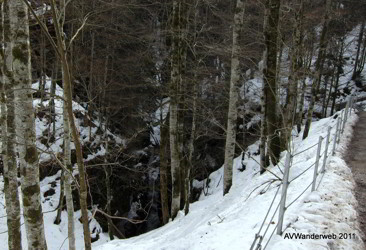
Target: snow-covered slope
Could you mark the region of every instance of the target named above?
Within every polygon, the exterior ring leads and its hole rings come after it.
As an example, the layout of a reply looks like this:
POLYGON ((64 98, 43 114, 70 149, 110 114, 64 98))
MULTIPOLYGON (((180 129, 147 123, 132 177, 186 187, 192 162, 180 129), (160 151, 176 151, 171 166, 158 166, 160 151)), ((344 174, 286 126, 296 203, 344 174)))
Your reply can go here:
MULTIPOLYGON (((53 131, 53 127, 49 115, 37 115, 36 120, 37 148, 46 151, 40 154, 40 161, 43 162, 51 159, 53 157, 46 152, 51 152, 56 155, 62 152, 62 148, 61 147, 63 142, 62 138, 63 134, 63 89, 56 84, 56 93, 55 91, 56 98, 54 99, 55 105, 55 121, 56 125, 55 130, 55 139, 42 140, 42 137, 47 138, 53 131)), ((94 121, 88 121, 89 118, 87 114, 87 110, 77 102, 73 101, 73 109, 76 120, 76 124, 79 130, 81 140, 83 144, 87 142, 91 141, 89 148, 101 144, 102 129, 104 129, 104 124, 101 124, 100 121, 92 120, 94 121), (92 122, 91 129, 91 140, 89 137, 89 123, 92 122)), ((41 100, 38 98, 33 101, 35 109, 38 111, 49 111, 49 97, 41 104, 41 100)), ((102 144, 100 145, 99 150, 90 153, 87 160, 90 160, 99 155, 105 155, 105 150, 102 144)), ((120 138, 108 131, 109 137, 117 143, 122 145, 125 142, 120 138)), ((51 83, 51 79, 47 79, 44 89, 45 93, 50 93, 51 83)), ((32 89, 39 90, 39 82, 37 82, 32 85, 32 89)), ((72 141, 71 149, 75 148, 72 141)))
MULTIPOLYGON (((245 157, 246 170, 241 172, 242 165, 241 157, 235 158, 233 186, 228 195, 222 197, 222 168, 211 174, 206 197, 202 195, 199 201, 192 204, 190 208, 190 213, 185 217, 181 212, 175 220, 160 228, 140 236, 124 240, 116 240, 96 248, 100 250, 141 249, 249 249, 260 227, 280 183, 279 181, 274 181, 275 176, 267 172, 259 176, 258 156, 254 155, 258 147, 257 143, 248 148, 252 158, 245 157)), ((335 156, 329 156, 325 174, 322 179, 317 190, 312 193, 308 189, 303 196, 287 209, 284 222, 285 233, 299 232, 307 234, 311 233, 322 234, 333 233, 337 235, 341 233, 355 233, 355 238, 349 239, 306 240, 284 239, 284 236, 274 236, 268 245, 268 249, 364 249, 360 236, 355 208, 356 202, 352 192, 354 185, 351 172, 342 158, 342 154, 346 147, 352 132, 351 126, 357 121, 357 116, 353 113, 348 122, 335 156)), ((294 136, 293 152, 299 152, 317 143, 319 136, 326 136, 328 126, 333 126, 337 120, 331 117, 312 123, 310 136, 303 142, 301 134, 294 136)), ((315 161, 316 147, 315 147, 295 157, 290 172, 290 180, 308 167, 315 161)), ((287 198, 288 204, 298 196, 312 181, 313 170, 310 170, 290 184, 287 198)), ((263 241, 264 246, 278 221, 277 214, 270 223, 266 222, 264 228, 269 225, 269 229, 263 241)), ((271 171, 278 176, 283 176, 278 167, 271 167, 271 171)), ((285 158, 283 153, 280 166, 283 166, 285 158)), ((276 196, 275 204, 279 204, 280 196, 276 196)), ((270 214, 274 213, 275 205, 270 214)), ((204 183, 194 183, 199 186, 204 183)))

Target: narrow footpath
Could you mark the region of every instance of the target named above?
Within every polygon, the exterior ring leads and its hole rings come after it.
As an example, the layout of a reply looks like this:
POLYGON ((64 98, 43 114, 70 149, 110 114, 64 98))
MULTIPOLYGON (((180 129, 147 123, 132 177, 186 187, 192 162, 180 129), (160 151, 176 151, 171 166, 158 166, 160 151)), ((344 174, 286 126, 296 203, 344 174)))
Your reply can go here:
MULTIPOLYGON (((352 139, 348 147, 348 151, 346 155, 345 159, 348 165, 352 170, 353 175, 356 182, 356 191, 355 189, 356 198, 359 204, 358 209, 360 225, 361 229, 366 236, 366 112, 364 111, 358 113, 359 119, 354 128, 353 135, 352 139)), ((366 245, 366 237, 364 237, 363 240, 366 245)))

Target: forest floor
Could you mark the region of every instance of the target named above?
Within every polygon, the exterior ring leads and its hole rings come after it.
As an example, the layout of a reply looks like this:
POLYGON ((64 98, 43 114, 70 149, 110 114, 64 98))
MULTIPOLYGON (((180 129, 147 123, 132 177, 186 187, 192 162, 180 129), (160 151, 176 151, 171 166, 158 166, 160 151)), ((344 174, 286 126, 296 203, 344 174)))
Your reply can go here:
MULTIPOLYGON (((353 175, 356 183, 355 194, 356 198, 358 202, 358 208, 360 227, 364 234, 366 235, 366 155, 365 151, 366 145, 366 111, 363 111, 358 114, 359 115, 359 119, 354 128, 353 136, 348 148, 347 153, 345 158, 348 165, 352 170, 353 175)), ((364 235, 363 240, 366 244, 366 238, 364 235)))

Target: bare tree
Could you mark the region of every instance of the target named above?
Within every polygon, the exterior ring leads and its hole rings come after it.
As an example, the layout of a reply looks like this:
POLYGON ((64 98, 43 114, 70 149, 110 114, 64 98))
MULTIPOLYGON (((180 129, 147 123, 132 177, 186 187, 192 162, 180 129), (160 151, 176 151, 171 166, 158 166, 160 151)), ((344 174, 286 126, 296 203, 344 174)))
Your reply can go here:
POLYGON ((230 93, 229 102, 229 106, 227 122, 226 138, 225 153, 224 174, 223 189, 223 195, 228 193, 232 185, 233 160, 234 158, 236 138, 237 116, 238 91, 238 87, 240 79, 240 64, 239 57, 241 48, 240 45, 240 33, 242 32, 243 22, 245 7, 244 1, 240 0, 237 0, 235 10, 232 40, 231 68, 230 93))
POLYGON ((283 150, 289 149, 289 144, 291 140, 291 133, 295 120, 297 102, 299 73, 302 66, 302 61, 301 52, 303 36, 302 33, 303 12, 304 4, 303 0, 295 1, 295 3, 299 5, 298 9, 294 9, 295 18, 292 39, 293 40, 292 45, 291 57, 290 66, 290 73, 288 83, 288 87, 286 108, 284 114, 284 126, 283 133, 285 136, 283 137, 281 142, 284 147, 283 150))
POLYGON ((277 58, 278 29, 280 0, 266 0, 265 9, 266 7, 266 14, 264 24, 264 34, 265 46, 266 46, 264 54, 263 71, 263 84, 268 86, 266 88, 266 93, 264 93, 265 98, 266 112, 267 134, 269 142, 269 154, 273 165, 278 164, 281 149, 280 147, 279 126, 277 115, 277 102, 276 93, 277 85, 276 80, 277 58))
POLYGON ((184 54, 185 51, 182 46, 184 45, 183 36, 184 22, 185 15, 184 11, 185 3, 183 0, 175 0, 173 3, 172 26, 172 39, 171 62, 171 72, 170 95, 170 105, 169 128, 170 140, 171 162, 172 188, 171 218, 175 218, 180 208, 181 194, 181 183, 182 179, 181 172, 182 149, 180 141, 181 140, 179 133, 183 131, 179 127, 179 107, 181 95, 182 81, 183 76, 182 73, 184 54))
POLYGON ((303 134, 303 140, 307 137, 309 132, 312 119, 313 112, 319 89, 323 72, 323 67, 326 55, 326 50, 328 42, 327 37, 328 28, 331 5, 332 0, 326 0, 325 12, 323 20, 323 26, 320 38, 319 45, 318 56, 315 67, 316 73, 315 71, 316 77, 313 82, 311 91, 312 91, 311 99, 307 115, 307 118, 303 134))

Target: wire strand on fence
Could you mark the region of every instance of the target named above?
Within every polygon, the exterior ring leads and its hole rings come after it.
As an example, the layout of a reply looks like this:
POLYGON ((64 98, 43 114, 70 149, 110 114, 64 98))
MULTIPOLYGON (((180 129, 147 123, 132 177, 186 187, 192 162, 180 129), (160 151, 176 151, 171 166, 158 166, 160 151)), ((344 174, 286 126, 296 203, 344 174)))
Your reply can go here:
POLYGON ((278 226, 278 224, 277 224, 271 234, 269 239, 268 239, 266 244, 263 249, 263 250, 266 249, 266 248, 274 234, 274 233, 276 230, 278 226))
MULTIPOLYGON (((268 216, 277 196, 279 192, 281 185, 278 186, 280 187, 278 187, 274 197, 268 210, 265 217, 259 230, 258 233, 258 235, 261 231, 268 216)), ((276 210, 277 212, 277 209, 276 210)))
POLYGON ((324 154, 325 153, 325 149, 319 156, 319 162, 320 160, 324 154))
MULTIPOLYGON (((305 173, 310 169, 317 163, 315 162, 307 168, 302 172, 291 180, 290 179, 289 184, 298 178, 305 173)), ((319 161, 323 155, 324 156, 326 150, 324 149, 322 153, 319 157, 319 161)), ((329 144, 333 141, 331 140, 330 139, 329 144)), ((318 175, 319 173, 321 171, 318 171, 318 175)), ((293 166, 292 164, 291 168, 293 166)), ((329 152, 329 147, 328 150, 329 152)))
POLYGON ((316 189, 316 191, 319 187, 325 174, 326 173, 322 173, 321 176, 321 177, 317 186, 316 189))
POLYGON ((310 166, 298 175, 295 177, 290 181, 289 180, 289 185, 291 183, 302 175, 314 166, 315 166, 316 162, 314 162, 314 163, 310 165, 310 166))
MULTIPOLYGON (((260 228, 256 234, 256 236, 254 240, 250 249, 253 249, 258 238, 263 238, 266 233, 268 229, 268 227, 265 232, 261 237, 260 233, 264 225, 271 210, 277 196, 279 192, 281 185, 279 185, 274 197, 269 208, 263 221, 260 228)), ((272 221, 278 209, 280 203, 279 203, 270 221, 272 221)), ((260 240, 258 244, 262 243, 261 242, 261 240, 260 240)))
POLYGON ((294 157, 298 155, 303 153, 304 152, 305 152, 318 145, 318 143, 315 144, 307 148, 306 149, 296 153, 291 156, 294 157))
POLYGON ((312 186, 313 181, 312 181, 301 194, 292 201, 286 208, 287 209, 295 202, 307 191, 308 188, 309 190, 310 186, 312 186))
POLYGON ((280 202, 279 202, 276 208, 276 209, 273 214, 269 222, 265 231, 262 236, 264 237, 267 233, 268 230, 270 226, 272 221, 273 221, 274 217, 276 214, 280 206, 280 202))

